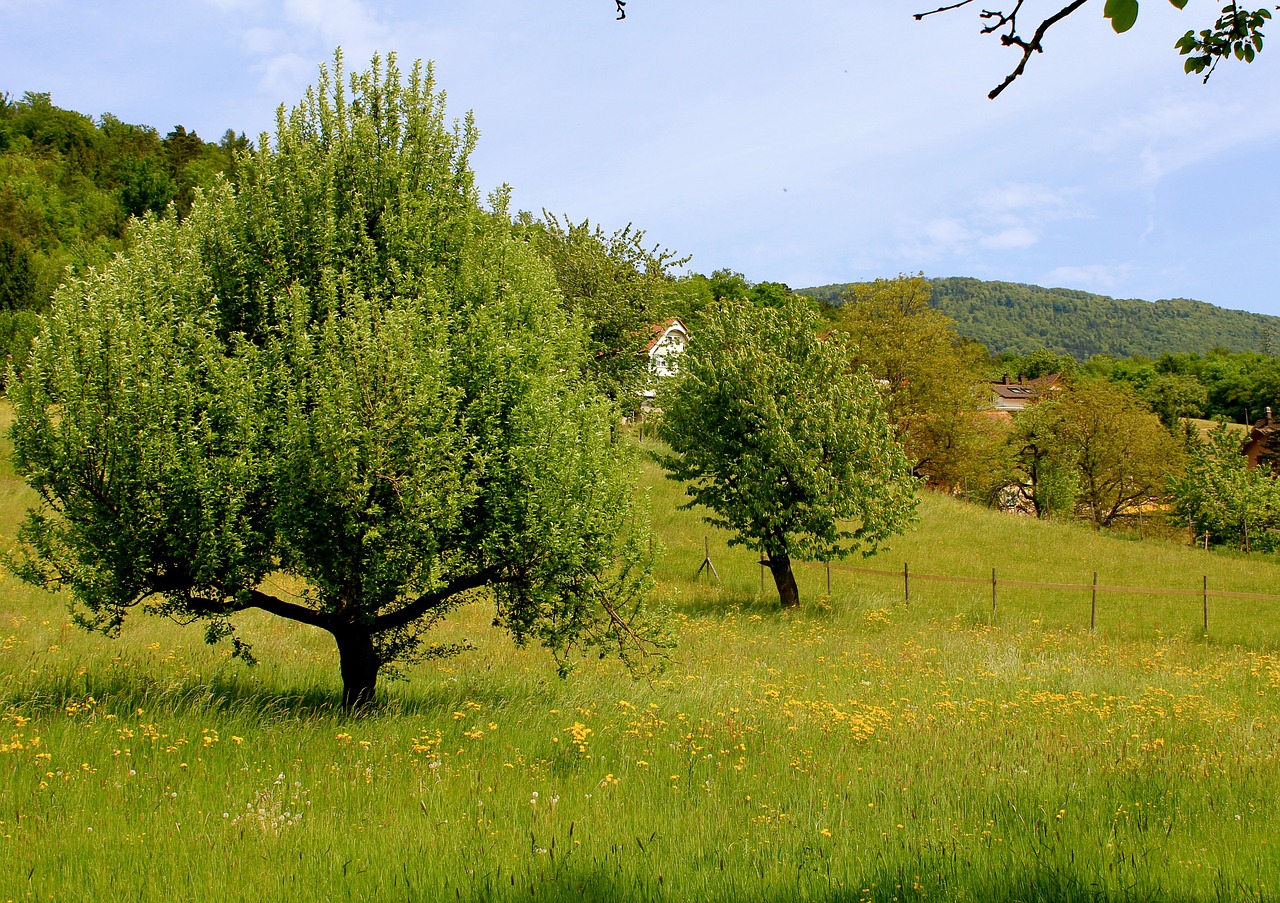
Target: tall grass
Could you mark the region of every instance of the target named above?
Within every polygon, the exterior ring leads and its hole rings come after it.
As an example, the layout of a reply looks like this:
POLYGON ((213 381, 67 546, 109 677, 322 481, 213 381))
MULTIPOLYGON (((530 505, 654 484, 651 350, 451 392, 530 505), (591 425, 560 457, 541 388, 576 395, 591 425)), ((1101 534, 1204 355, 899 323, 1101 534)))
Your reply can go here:
MULTIPOLYGON (((645 458, 640 478, 664 551, 657 577, 682 641, 666 674, 651 683, 633 680, 613 661, 586 660, 564 681, 539 651, 516 648, 491 629, 484 605, 469 606, 442 632, 476 647, 459 658, 417 666, 383 689, 383 708, 358 720, 338 713, 337 656, 325 634, 252 615, 239 623, 262 661, 251 670, 173 623, 137 620, 114 642, 69 628, 61 600, 0 581, 0 900, 342 899, 735 900, 1272 900, 1280 877, 1277 751, 1280 746, 1280 660, 1274 604, 1214 599, 1209 638, 1201 637, 1198 598, 1103 597, 1097 633, 1089 635, 1087 594, 1008 589, 992 621, 989 586, 915 582, 906 608, 898 581, 837 571, 828 597, 824 568, 801 570, 802 611, 783 614, 755 556, 705 527, 645 458), (694 580, 706 541, 722 581, 694 580)), ((1139 586, 1216 587, 1265 593, 1278 584, 1276 562, 1107 536, 1073 524, 1040 524, 926 496, 919 525, 868 564, 911 571, 1045 581, 1139 586)), ((0 524, 14 524, 27 495, 6 476, 0 479, 0 524)))

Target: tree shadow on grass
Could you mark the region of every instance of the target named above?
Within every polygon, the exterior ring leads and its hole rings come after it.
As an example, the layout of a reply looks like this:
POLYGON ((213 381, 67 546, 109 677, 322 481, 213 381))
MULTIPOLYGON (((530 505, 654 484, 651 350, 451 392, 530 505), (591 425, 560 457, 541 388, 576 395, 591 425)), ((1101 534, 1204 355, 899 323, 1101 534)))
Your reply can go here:
POLYGON ((286 685, 263 684, 252 674, 217 675, 208 680, 158 680, 140 672, 79 670, 47 675, 36 692, 0 693, 0 706, 37 717, 83 706, 91 697, 93 710, 122 717, 132 716, 139 710, 151 714, 214 713, 224 715, 247 714, 260 721, 327 720, 338 722, 354 719, 412 716, 447 719, 466 702, 479 703, 488 709, 553 700, 559 680, 551 673, 543 680, 509 682, 485 679, 481 670, 469 672, 464 679, 447 685, 417 681, 412 673, 403 679, 388 677, 379 680, 378 700, 358 713, 341 709, 341 688, 335 679, 334 684, 286 685))
POLYGON ((679 603, 678 610, 691 617, 707 617, 722 618, 736 616, 744 616, 748 617, 756 615, 768 618, 781 616, 784 612, 776 598, 768 595, 752 594, 712 587, 701 587, 679 603))

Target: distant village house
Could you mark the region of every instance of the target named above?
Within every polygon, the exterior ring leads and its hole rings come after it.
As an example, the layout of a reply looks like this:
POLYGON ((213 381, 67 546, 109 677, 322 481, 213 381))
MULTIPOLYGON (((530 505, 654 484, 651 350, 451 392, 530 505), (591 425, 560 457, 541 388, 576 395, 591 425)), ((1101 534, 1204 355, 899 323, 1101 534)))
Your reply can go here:
POLYGON ((1265 411, 1265 416, 1254 425, 1240 452, 1246 457, 1250 468, 1255 468, 1261 466, 1268 467, 1274 472, 1280 472, 1280 421, 1273 420, 1272 409, 1269 405, 1265 411))
POLYGON ((652 326, 651 339, 641 354, 647 357, 647 364, 650 377, 648 385, 640 392, 642 410, 651 409, 657 393, 657 383, 662 379, 675 375, 678 370, 678 360, 687 348, 689 337, 688 330, 679 319, 674 318, 652 326))
POLYGON ((1054 373, 1030 380, 1023 380, 1020 376, 1015 383, 1007 374, 1002 379, 990 383, 993 395, 992 410, 1009 414, 1022 410, 1032 403, 1054 395, 1061 391, 1061 373, 1054 373))

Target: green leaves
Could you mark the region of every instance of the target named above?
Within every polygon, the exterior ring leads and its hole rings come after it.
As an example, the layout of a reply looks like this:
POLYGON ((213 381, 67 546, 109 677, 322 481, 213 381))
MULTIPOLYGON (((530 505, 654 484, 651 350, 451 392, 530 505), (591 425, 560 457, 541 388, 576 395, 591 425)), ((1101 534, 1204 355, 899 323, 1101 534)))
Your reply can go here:
MULTIPOLYGON (((1123 33, 1132 28, 1136 21, 1138 15, 1139 7, 1137 0, 1107 0, 1104 9, 1104 17, 1110 20, 1113 30, 1117 33, 1123 33)), ((1183 0, 1184 5, 1187 0, 1183 0)))
POLYGON ((660 433, 674 453, 661 461, 670 478, 689 481, 690 504, 705 506, 709 523, 735 531, 731 542, 764 552, 774 559, 793 556, 828 560, 860 549, 873 550, 883 540, 904 528, 914 514, 915 484, 875 386, 865 371, 855 371, 837 339, 819 340, 817 317, 794 297, 778 308, 761 308, 744 301, 728 301, 710 314, 681 362, 681 374, 663 394, 660 433))
POLYGON ((1175 43, 1180 54, 1188 57, 1184 64, 1184 72, 1204 75, 1206 82, 1219 60, 1230 57, 1251 63, 1263 46, 1264 37, 1261 30, 1271 19, 1271 12, 1266 7, 1251 11, 1233 3, 1224 7, 1213 27, 1199 32, 1189 31, 1175 43))
POLYGON ((131 252, 60 291, 14 398, 16 466, 47 502, 27 519, 23 577, 70 589, 87 625, 110 631, 139 603, 176 618, 206 620, 210 640, 228 635, 231 614, 251 606, 328 630, 338 642, 348 706, 371 700, 378 667, 438 653, 424 638, 438 618, 484 589, 517 641, 539 640, 559 655, 582 641, 631 652, 645 639, 643 601, 649 588, 643 524, 632 516, 625 448, 612 440, 617 410, 580 377, 588 365, 580 323, 561 309, 552 272, 527 243, 514 237, 502 194, 483 208, 467 161, 476 137, 470 120, 451 125, 428 66, 403 77, 392 57, 348 78, 339 57, 299 106, 280 118, 275 138, 240 159, 235 188, 224 183, 195 203, 185 221, 147 219, 135 227, 131 252), (266 576, 277 570, 295 579, 301 593, 278 598, 266 576))
POLYGON ((1171 481, 1176 525, 1191 528, 1196 535, 1208 532, 1211 543, 1231 545, 1244 550, 1274 550, 1280 547, 1280 486, 1266 462, 1262 466, 1251 468, 1246 457, 1241 452, 1241 433, 1222 422, 1192 449, 1189 464, 1184 474, 1171 481))
POLYGON ((843 297, 844 303, 832 313, 833 327, 845 337, 853 360, 877 380, 890 419, 916 473, 943 487, 981 482, 984 428, 971 414, 986 404, 985 355, 977 346, 961 342, 952 319, 929 306, 930 284, 923 276, 902 276, 848 287, 843 297))

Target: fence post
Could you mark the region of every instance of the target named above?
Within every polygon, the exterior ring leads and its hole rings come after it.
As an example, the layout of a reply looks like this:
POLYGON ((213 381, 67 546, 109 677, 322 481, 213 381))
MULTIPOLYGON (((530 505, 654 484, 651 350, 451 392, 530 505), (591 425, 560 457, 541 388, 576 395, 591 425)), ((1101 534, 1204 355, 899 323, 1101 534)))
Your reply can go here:
POLYGON ((1091 609, 1090 632, 1093 633, 1096 627, 1097 589, 1098 583, 1098 577, 1097 572, 1093 572, 1093 579, 1091 609))
POLYGON ((992 623, 994 624, 997 617, 997 577, 996 568, 993 567, 992 572, 992 623))
POLYGON ((910 600, 909 585, 909 574, 908 563, 904 562, 903 572, 904 582, 904 606, 909 607, 910 600))
POLYGON ((831 565, 829 561, 826 564, 827 592, 828 599, 830 599, 832 594, 831 573, 831 565))
POLYGON ((1203 631, 1206 635, 1209 629, 1208 614, 1208 592, 1207 575, 1204 575, 1203 580, 1203 631))

